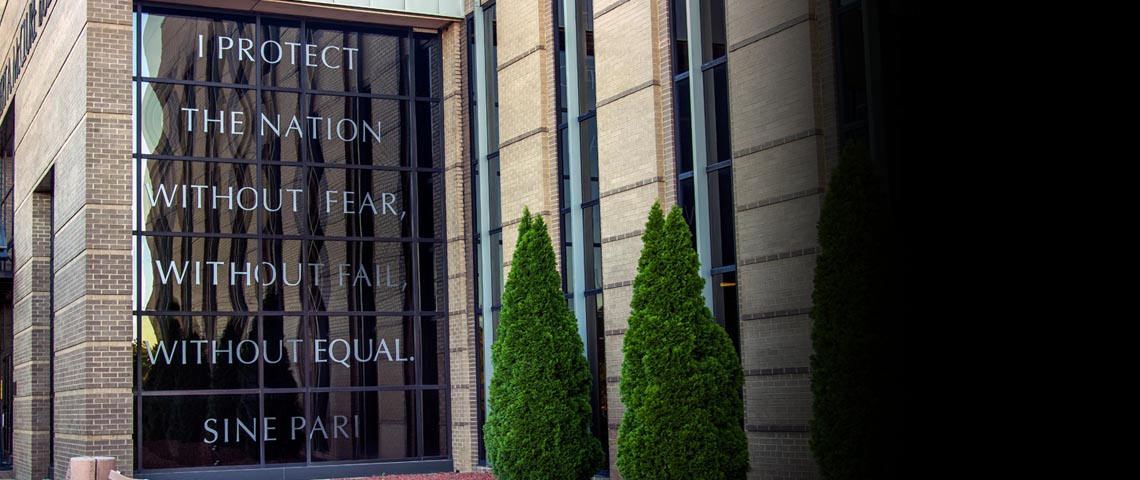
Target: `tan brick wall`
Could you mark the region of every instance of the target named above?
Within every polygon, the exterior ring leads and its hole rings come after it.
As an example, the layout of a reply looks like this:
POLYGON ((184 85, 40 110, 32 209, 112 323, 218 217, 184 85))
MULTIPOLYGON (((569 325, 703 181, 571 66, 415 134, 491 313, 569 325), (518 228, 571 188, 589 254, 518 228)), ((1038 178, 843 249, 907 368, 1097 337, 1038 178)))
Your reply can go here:
POLYGON ((816 227, 835 137, 829 2, 810 0, 727 0, 728 67, 734 161, 733 168, 743 367, 746 374, 744 398, 752 470, 748 478, 816 478, 817 470, 809 448, 811 324, 809 315, 818 242, 816 227))
POLYGON ((624 409, 618 390, 622 361, 621 349, 629 314, 629 303, 641 244, 640 237, 650 208, 656 200, 666 209, 675 203, 671 53, 669 37, 668 3, 664 1, 632 0, 627 2, 598 0, 594 2, 600 200, 604 290, 606 309, 605 340, 609 426, 610 430, 609 454, 611 478, 621 478, 616 466, 616 434, 624 409))
MULTIPOLYGON (((131 2, 127 0, 56 0, 51 9, 17 83, 13 102, 16 121, 16 244, 23 248, 36 242, 31 227, 42 228, 43 256, 21 261, 25 271, 14 280, 14 288, 23 299, 15 308, 14 326, 25 331, 15 335, 13 349, 25 356, 39 352, 48 357, 48 283, 55 276, 55 440, 55 459, 47 459, 47 363, 32 361, 16 368, 29 379, 17 391, 30 397, 16 403, 15 422, 36 420, 43 424, 16 430, 16 478, 41 478, 51 462, 57 477, 65 478, 67 458, 79 455, 109 455, 117 457, 119 468, 132 470, 131 329, 131 143, 131 2), (54 172, 54 191, 48 194, 31 193, 49 171, 54 172), (54 272, 47 272, 47 240, 54 235, 54 272), (47 232, 48 221, 54 221, 55 232, 47 232), (49 214, 54 194, 54 218, 49 214), (42 335, 37 329, 37 322, 43 322, 42 335)), ((17 26, 13 6, 23 7, 26 2, 9 2, 0 30, 0 44, 10 45, 17 26)))
POLYGON ((470 471, 478 462, 478 436, 476 361, 477 353, 475 339, 474 290, 469 278, 472 266, 474 251, 471 203, 472 189, 469 124, 466 75, 467 69, 467 35, 466 22, 456 22, 442 32, 444 83, 444 112, 446 228, 448 236, 447 248, 448 298, 448 347, 450 362, 451 451, 455 468, 462 471, 470 471))

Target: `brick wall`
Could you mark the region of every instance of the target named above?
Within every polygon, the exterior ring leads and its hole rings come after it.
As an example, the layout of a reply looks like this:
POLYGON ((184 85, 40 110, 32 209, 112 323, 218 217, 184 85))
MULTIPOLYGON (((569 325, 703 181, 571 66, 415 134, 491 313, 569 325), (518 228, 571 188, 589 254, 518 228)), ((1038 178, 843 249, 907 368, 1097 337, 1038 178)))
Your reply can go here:
POLYGON ((810 313, 815 259, 819 251, 816 228, 827 175, 834 153, 835 118, 828 2, 811 0, 728 0, 726 4, 729 84, 733 147, 733 176, 736 207, 738 278, 742 342, 742 361, 745 371, 745 420, 752 470, 748 478, 816 478, 817 472, 810 450, 808 433, 811 417, 811 324, 810 313))
POLYGON ((599 172, 604 291, 606 307, 605 339, 610 447, 610 478, 621 478, 616 466, 617 432, 624 410, 618 390, 623 360, 622 345, 628 319, 633 280, 642 245, 641 237, 650 207, 657 200, 668 210, 675 202, 675 181, 673 133, 672 80, 667 2, 644 0, 594 0, 599 172))

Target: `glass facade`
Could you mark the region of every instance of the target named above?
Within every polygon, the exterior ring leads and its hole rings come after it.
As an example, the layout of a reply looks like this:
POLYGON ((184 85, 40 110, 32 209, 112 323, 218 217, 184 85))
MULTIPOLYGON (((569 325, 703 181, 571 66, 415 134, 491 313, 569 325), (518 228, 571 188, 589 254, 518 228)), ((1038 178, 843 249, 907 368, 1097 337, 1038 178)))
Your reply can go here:
POLYGON ((479 446, 478 459, 485 462, 486 454, 482 439, 482 426, 486 416, 486 396, 490 367, 490 348, 497 330, 503 288, 505 281, 503 273, 503 228, 502 223, 498 117, 499 113, 497 68, 498 64, 497 46, 498 42, 495 3, 491 2, 477 8, 479 14, 468 17, 468 95, 470 99, 470 125, 472 184, 472 206, 475 255, 474 262, 475 299, 477 362, 479 446), (480 76, 478 64, 480 56, 485 60, 485 72, 480 76), (481 91, 485 93, 485 100, 479 95, 481 91))
POLYGON ((438 36, 400 28, 357 27, 304 20, 139 6, 135 11, 136 180, 136 344, 136 471, 232 466, 309 465, 365 461, 441 459, 449 456, 447 380, 445 234, 443 222, 441 45, 438 36))
POLYGON ((593 11, 593 0, 553 0, 557 49, 558 152, 559 184, 559 209, 562 241, 561 256, 563 287, 572 309, 578 316, 579 323, 586 323, 586 351, 594 381, 592 400, 594 416, 591 428, 608 456, 609 442, 606 381, 604 305, 602 271, 601 217, 596 106, 596 86, 593 11), (568 42, 576 42, 578 58, 569 56, 568 42), (576 280, 574 270, 584 271, 584 278, 576 280), (582 248, 575 248, 575 237, 583 242, 582 248), (575 213, 580 213, 580 223, 575 222, 575 213), (582 308, 576 308, 580 296, 582 308), (577 63, 572 70, 569 63, 577 63))
POLYGON ((672 0, 670 4, 674 77, 676 157, 678 187, 678 202, 693 233, 693 244, 702 254, 702 273, 711 284, 711 298, 707 299, 716 319, 726 330, 739 351, 740 347, 740 333, 736 276, 735 211, 733 202, 731 122, 729 105, 726 21, 724 0, 701 1, 695 7, 699 18, 689 19, 688 1, 672 0), (694 83, 702 87, 697 96, 693 94, 694 83), (695 139, 694 131, 704 132, 703 138, 695 139), (701 245, 701 238, 708 238, 707 245, 701 245), (697 31, 700 38, 693 38, 692 31, 697 31), (699 128, 694 128, 694 122, 700 122, 699 128), (700 28, 690 28, 694 23, 700 28))

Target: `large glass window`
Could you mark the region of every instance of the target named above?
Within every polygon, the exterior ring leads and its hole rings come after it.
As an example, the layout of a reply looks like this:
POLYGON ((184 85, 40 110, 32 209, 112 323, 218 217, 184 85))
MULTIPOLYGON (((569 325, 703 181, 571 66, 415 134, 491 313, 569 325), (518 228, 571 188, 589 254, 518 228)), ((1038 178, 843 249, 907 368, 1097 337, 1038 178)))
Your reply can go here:
POLYGON ((692 233, 693 244, 702 254, 712 288, 710 305, 717 320, 727 331, 739 350, 740 337, 735 275, 736 266, 732 170, 731 130, 727 74, 728 70, 725 7, 723 0, 700 2, 698 7, 700 38, 691 38, 686 0, 672 0, 670 4, 673 45, 674 93, 676 112, 676 161, 678 180, 678 200, 692 233), (693 140, 694 122, 703 122, 705 138, 693 140), (708 231, 708 245, 698 245, 698 228, 708 231), (690 43, 699 44, 699 52, 690 55, 690 43), (702 89, 694 95, 691 89, 693 85, 703 85, 702 89))
POLYGON ((437 35, 395 29, 139 6, 136 11, 136 225, 137 290, 136 467, 141 473, 173 468, 302 465, 370 461, 446 459, 449 455, 446 356, 445 234, 443 220, 441 43, 437 35))
POLYGON ((562 267, 563 287, 570 304, 587 328, 586 352, 594 377, 593 405, 594 411, 592 430, 608 456, 609 432, 606 406, 604 325, 603 321, 601 236, 600 225, 600 197, 597 134, 593 11, 592 0, 552 0, 555 17, 557 52, 557 99, 559 108, 558 151, 562 250, 562 267), (567 54, 569 41, 576 41, 579 58, 570 58, 567 54), (580 229, 584 245, 579 250, 574 247, 575 229, 580 229), (572 126, 577 126, 579 148, 571 149, 572 126), (578 78, 573 78, 568 62, 577 63, 578 78), (574 272, 577 265, 581 265, 585 278, 576 279, 574 272), (573 168, 579 170, 580 180, 577 184, 571 181, 573 168), (575 210, 581 210, 581 225, 576 225, 573 220, 575 210), (576 31, 568 31, 568 25, 577 25, 576 31), (566 5, 572 6, 572 11, 567 11, 566 5), (576 205, 573 198, 581 199, 576 205), (571 112, 578 114, 571 119, 571 112))
POLYGON ((481 7, 481 15, 468 17, 468 93, 471 100, 470 116, 471 162, 473 183, 472 194, 473 227, 475 232, 474 282, 477 348, 480 353, 477 360, 477 378, 479 397, 479 460, 485 462, 486 454, 482 438, 482 426, 486 416, 486 368, 490 362, 488 337, 492 340, 497 330, 503 283, 503 242, 500 186, 497 73, 497 25, 495 4, 492 2, 481 7), (477 59, 481 51, 486 61, 484 76, 478 75, 477 59), (479 104, 479 88, 486 89, 485 105, 479 104), (481 195, 484 187, 489 199, 484 203, 481 195), (483 252, 484 241, 490 245, 487 255, 483 252), (484 293, 490 293, 490 305, 485 301, 484 293), (480 218, 484 212, 489 217, 485 223, 480 218), (479 144, 486 145, 485 152, 480 151, 479 144), (476 19, 481 17, 482 25, 476 25, 476 19), (476 35, 481 30, 484 36, 476 35))

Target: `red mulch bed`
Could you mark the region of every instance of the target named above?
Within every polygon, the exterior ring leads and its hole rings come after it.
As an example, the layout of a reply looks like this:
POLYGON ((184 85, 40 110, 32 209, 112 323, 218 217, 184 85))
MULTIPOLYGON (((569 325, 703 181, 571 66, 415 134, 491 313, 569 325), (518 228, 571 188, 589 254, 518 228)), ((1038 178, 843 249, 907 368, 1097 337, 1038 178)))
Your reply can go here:
MULTIPOLYGON (((396 475, 386 475, 382 477, 367 477, 367 480, 495 480, 495 477, 490 473, 436 473, 434 474, 396 475)), ((352 479, 355 480, 363 480, 361 479, 352 479)))

